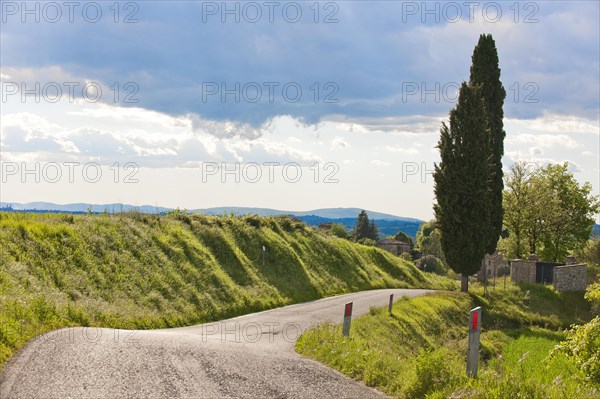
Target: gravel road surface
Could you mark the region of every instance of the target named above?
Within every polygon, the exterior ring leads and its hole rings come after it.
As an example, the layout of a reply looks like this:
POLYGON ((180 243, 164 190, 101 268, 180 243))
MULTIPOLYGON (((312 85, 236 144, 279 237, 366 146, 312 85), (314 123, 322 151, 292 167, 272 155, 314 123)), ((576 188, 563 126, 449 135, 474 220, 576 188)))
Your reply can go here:
POLYGON ((341 323, 345 303, 353 301, 353 317, 368 313, 370 306, 386 306, 391 293, 397 300, 404 295, 412 297, 426 294, 433 291, 412 289, 382 289, 338 296, 247 315, 218 322, 182 328, 138 331, 97 328, 69 328, 57 330, 40 336, 30 342, 5 366, 0 378, 0 398, 226 398, 306 398, 310 399, 331 398, 382 398, 386 396, 321 364, 303 357, 294 352, 294 343, 301 332, 317 323, 328 322, 341 323))

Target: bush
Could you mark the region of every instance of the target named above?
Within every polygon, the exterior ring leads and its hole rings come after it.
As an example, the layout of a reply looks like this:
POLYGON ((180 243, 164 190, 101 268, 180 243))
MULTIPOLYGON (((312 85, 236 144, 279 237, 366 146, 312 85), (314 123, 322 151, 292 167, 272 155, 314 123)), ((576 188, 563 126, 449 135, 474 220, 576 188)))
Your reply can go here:
POLYGON ((590 303, 592 311, 595 315, 600 315, 600 283, 595 283, 588 287, 585 297, 590 303))
POLYGON ((579 369, 585 373, 587 380, 593 384, 600 386, 600 316, 596 316, 591 322, 582 325, 574 326, 568 331, 566 340, 556 347, 552 354, 553 357, 558 353, 563 353, 573 360, 579 369))
POLYGON ((351 238, 349 233, 346 229, 343 224, 338 223, 334 223, 331 227, 329 231, 332 234, 340 238, 347 239, 351 238))
POLYGON ((460 378, 456 373, 455 366, 451 360, 452 355, 446 348, 441 348, 430 352, 421 352, 417 358, 415 374, 415 378, 407 390, 406 396, 412 398, 425 398, 428 394, 436 391, 447 390, 456 384, 460 378))
POLYGON ((392 237, 392 239, 408 243, 412 246, 411 247, 414 245, 413 242, 412 238, 405 233, 401 231, 399 231, 396 235, 392 237))
POLYGON ((433 255, 425 255, 419 259, 417 266, 420 270, 427 272, 431 272, 440 275, 447 275, 448 271, 441 260, 437 258, 433 255))
POLYGON ((255 228, 260 228, 261 226, 261 217, 257 215, 246 215, 244 218, 245 223, 246 223, 250 226, 254 227, 255 228))
POLYGON ((419 250, 413 249, 409 252, 411 256, 413 261, 417 260, 417 259, 421 258, 422 254, 419 250))
POLYGON ((378 243, 374 240, 369 238, 362 238, 357 241, 357 243, 369 246, 376 246, 377 244, 378 243))
POLYGON ((496 271, 498 277, 509 276, 510 274, 510 266, 506 264, 499 265, 496 271))
POLYGON ((409 253, 405 252, 404 252, 400 254, 400 258, 401 258, 407 261, 408 262, 413 263, 413 259, 411 255, 409 253))
POLYGON ((583 249, 575 253, 575 256, 578 262, 587 263, 588 267, 588 278, 591 283, 596 282, 600 282, 600 237, 596 237, 588 242, 587 246, 583 249))

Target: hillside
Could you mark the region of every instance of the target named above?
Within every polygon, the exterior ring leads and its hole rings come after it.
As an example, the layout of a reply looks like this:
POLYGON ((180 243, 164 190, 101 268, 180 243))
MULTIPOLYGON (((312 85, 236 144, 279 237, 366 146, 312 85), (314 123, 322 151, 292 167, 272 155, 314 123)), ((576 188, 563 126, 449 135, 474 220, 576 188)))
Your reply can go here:
MULTIPOLYGON (((348 231, 352 231, 356 222, 356 218, 362 209, 354 208, 325 208, 306 211, 284 211, 267 208, 229 207, 214 207, 216 208, 194 209, 187 213, 220 216, 233 214, 237 216, 251 215, 268 216, 280 216, 291 215, 297 217, 305 223, 311 226, 318 226, 323 223, 338 223, 344 225, 348 231)), ((174 209, 146 205, 138 206, 117 203, 113 204, 94 204, 76 203, 63 205, 44 202, 33 202, 29 203, 0 203, 0 211, 9 211, 39 213, 61 213, 84 214, 89 212, 98 214, 106 212, 113 213, 128 212, 132 211, 150 214, 163 214, 174 209)), ((422 220, 371 211, 367 211, 370 219, 374 220, 382 238, 395 235, 398 231, 402 231, 415 239, 419 227, 423 222, 422 220)))
POLYGON ((349 337, 342 336, 340 325, 322 324, 305 332, 295 346, 301 354, 322 362, 395 398, 470 398, 493 399, 518 398, 598 398, 598 390, 587 383, 584 373, 564 356, 548 358, 549 352, 565 338, 564 329, 573 324, 589 321, 592 315, 582 292, 558 292, 549 286, 537 285, 514 285, 510 283, 491 287, 484 298, 482 285, 472 284, 469 293, 443 293, 411 299, 406 297, 394 304, 391 316, 386 308, 372 308, 369 314, 353 319, 349 337), (468 343, 469 310, 478 306, 483 307, 479 370, 478 379, 468 379, 465 372, 465 359, 468 343))
POLYGON ((46 330, 72 325, 130 328, 158 328, 194 324, 346 292, 385 287, 429 287, 442 285, 441 280, 432 281, 413 266, 381 250, 356 244, 325 234, 287 217, 222 217, 178 214, 163 216, 136 213, 112 215, 85 215, 0 213, 0 326, 0 365, 30 338, 46 330))

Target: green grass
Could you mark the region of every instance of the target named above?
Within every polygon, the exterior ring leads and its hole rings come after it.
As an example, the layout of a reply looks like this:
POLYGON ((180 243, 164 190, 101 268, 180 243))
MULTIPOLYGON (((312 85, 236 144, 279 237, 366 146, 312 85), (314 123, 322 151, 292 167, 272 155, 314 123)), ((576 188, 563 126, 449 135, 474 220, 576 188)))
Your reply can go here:
POLYGON ((317 231, 287 217, 211 217, 180 214, 163 217, 133 213, 114 215, 68 215, 0 213, 0 367, 31 338, 50 329, 73 325, 137 329, 173 327, 205 322, 346 292, 389 287, 427 287, 450 288, 455 284, 441 278, 423 275, 411 264, 378 249, 356 244, 317 231))
POLYGON ((520 286, 508 284, 506 291, 499 287, 484 299, 481 287, 471 287, 471 294, 443 293, 411 299, 405 298, 394 304, 391 316, 386 309, 372 309, 370 313, 352 321, 350 337, 342 337, 340 325, 321 325, 304 333, 297 342, 296 348, 299 353, 322 362, 356 379, 396 397, 403 398, 585 398, 600 397, 600 393, 584 383, 584 376, 564 357, 559 356, 547 361, 549 351, 565 337, 561 330, 573 323, 580 323, 590 319, 589 309, 582 293, 558 293, 549 287, 536 285, 520 286), (468 313, 474 306, 483 306, 479 379, 466 378, 466 362, 468 313))

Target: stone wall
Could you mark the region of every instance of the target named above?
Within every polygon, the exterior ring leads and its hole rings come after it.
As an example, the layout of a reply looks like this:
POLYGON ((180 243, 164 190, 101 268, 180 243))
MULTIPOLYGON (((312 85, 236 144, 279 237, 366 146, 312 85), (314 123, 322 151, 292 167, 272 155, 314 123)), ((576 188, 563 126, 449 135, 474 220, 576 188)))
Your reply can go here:
POLYGON ((558 291, 582 291, 586 289, 587 285, 587 264, 570 264, 572 265, 558 266, 554 268, 554 288, 558 291))
POLYGON ((532 284, 536 282, 536 260, 522 260, 519 259, 515 260, 510 260, 510 269, 511 281, 517 283, 530 283, 532 284))

